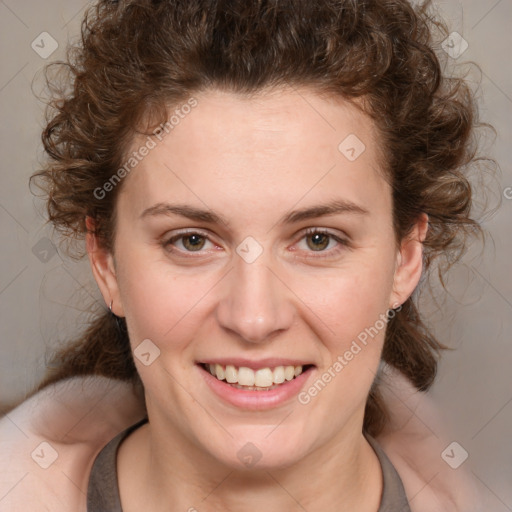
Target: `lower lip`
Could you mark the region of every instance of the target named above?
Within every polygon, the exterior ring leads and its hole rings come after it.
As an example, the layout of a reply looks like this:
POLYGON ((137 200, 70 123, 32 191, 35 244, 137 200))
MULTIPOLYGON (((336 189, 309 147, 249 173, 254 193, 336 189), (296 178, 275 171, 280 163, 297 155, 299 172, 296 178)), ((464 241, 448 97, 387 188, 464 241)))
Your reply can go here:
POLYGON ((315 368, 312 366, 298 376, 290 381, 286 381, 275 388, 270 390, 255 391, 236 388, 223 381, 221 381, 214 377, 204 368, 199 364, 197 365, 202 376, 212 391, 223 400, 236 407, 253 410, 262 410, 280 406, 297 395, 303 387, 315 368))

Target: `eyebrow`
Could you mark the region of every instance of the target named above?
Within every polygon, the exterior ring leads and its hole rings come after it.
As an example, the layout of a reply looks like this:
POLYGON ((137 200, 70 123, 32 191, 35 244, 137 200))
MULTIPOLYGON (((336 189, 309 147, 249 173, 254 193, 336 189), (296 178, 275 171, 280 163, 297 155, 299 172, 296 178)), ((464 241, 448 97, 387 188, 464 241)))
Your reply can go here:
MULTIPOLYGON (((364 215, 368 215, 369 211, 361 206, 348 200, 338 199, 325 204, 317 205, 296 210, 286 214, 280 219, 279 224, 289 224, 324 216, 330 216, 343 213, 364 215)), ((228 221, 221 215, 211 210, 199 208, 184 204, 157 203, 143 211, 139 218, 152 217, 162 215, 178 215, 194 221, 216 224, 222 223, 228 225, 228 221)))

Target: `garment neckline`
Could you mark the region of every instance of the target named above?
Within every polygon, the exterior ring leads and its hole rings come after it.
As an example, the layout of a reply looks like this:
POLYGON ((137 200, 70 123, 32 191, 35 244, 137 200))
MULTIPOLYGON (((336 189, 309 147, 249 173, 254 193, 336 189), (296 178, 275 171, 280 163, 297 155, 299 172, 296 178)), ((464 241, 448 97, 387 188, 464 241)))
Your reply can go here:
MULTIPOLYGON (((122 512, 119 490, 117 466, 117 454, 120 444, 133 432, 148 422, 147 416, 119 433, 105 445, 97 455, 94 461, 89 478, 87 494, 87 512, 122 512)), ((368 434, 363 434, 374 451, 379 461, 382 477, 382 492, 378 512, 411 512, 400 476, 387 456, 376 440, 368 434)))

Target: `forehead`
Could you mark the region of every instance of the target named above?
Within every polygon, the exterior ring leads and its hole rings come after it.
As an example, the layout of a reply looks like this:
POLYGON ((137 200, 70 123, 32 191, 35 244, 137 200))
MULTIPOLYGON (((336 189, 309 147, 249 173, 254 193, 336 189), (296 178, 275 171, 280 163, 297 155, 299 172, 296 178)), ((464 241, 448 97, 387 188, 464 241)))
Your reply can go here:
MULTIPOLYGON (((269 205, 291 206, 299 201, 305 206, 310 201, 325 200, 340 196, 350 200, 373 204, 376 209, 390 209, 389 194, 383 194, 387 184, 383 178, 376 132, 372 121, 355 106, 338 98, 322 97, 309 90, 283 89, 250 97, 239 94, 219 91, 208 91, 194 96, 196 107, 181 110, 178 104, 170 114, 178 112, 168 133, 160 140, 153 138, 155 145, 141 160, 125 180, 121 194, 135 210, 141 211, 155 202, 189 198, 193 202, 238 207, 241 216, 254 201, 267 201, 269 205)), ((133 141, 130 152, 137 151, 147 139, 139 137, 133 141)))

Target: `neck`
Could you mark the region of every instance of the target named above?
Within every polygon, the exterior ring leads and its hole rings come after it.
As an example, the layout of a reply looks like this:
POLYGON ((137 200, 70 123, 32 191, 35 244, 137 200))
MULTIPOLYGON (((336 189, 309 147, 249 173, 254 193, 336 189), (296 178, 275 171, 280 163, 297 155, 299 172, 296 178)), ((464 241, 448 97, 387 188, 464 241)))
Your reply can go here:
POLYGON ((357 511, 364 512, 378 511, 382 489, 382 478, 379 460, 359 429, 344 430, 326 444, 317 447, 299 461, 288 467, 242 470, 225 465, 207 454, 195 443, 176 435, 171 435, 168 425, 152 422, 141 427, 126 439, 119 448, 118 457, 119 484, 123 510, 127 512, 144 509, 150 512, 171 511, 207 512, 220 510, 253 511, 256 506, 262 510, 277 510, 288 512, 300 510, 330 512, 357 511))

